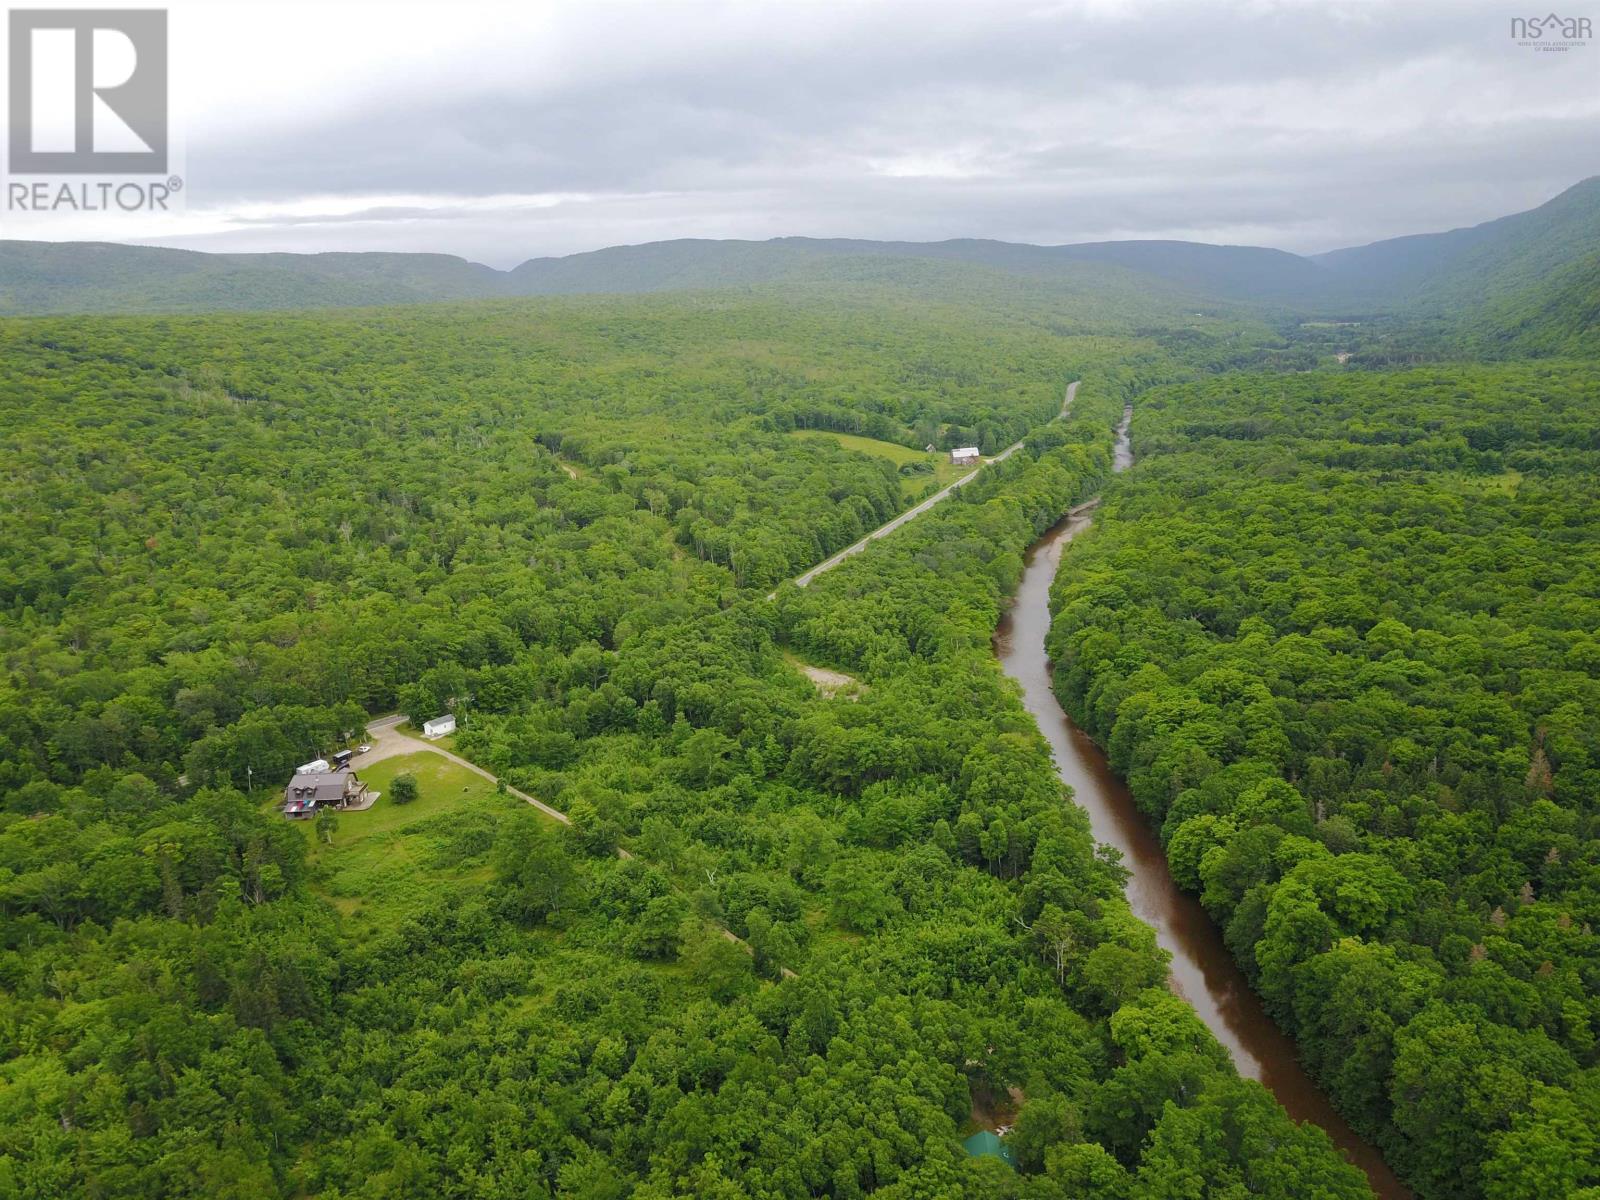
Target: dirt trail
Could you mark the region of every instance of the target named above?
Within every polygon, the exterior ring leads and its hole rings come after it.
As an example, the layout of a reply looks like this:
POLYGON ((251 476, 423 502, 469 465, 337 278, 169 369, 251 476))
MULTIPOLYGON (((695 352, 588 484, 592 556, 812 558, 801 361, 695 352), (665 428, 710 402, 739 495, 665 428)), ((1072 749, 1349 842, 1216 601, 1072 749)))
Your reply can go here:
MULTIPOLYGON (((352 765, 358 768, 395 756, 422 752, 436 754, 493 783, 502 783, 495 774, 436 744, 399 731, 405 717, 392 714, 374 720, 366 727, 372 750, 357 757, 352 765)), ((1004 461, 1024 445, 1024 439, 1012 444, 979 467, 867 535, 859 541, 795 578, 795 585, 804 587, 816 577, 935 506, 976 477, 986 466, 1004 461)), ((803 665, 802 669, 826 695, 857 683, 851 676, 803 665)), ((506 783, 506 791, 558 822, 570 826, 570 818, 563 812, 506 783)), ((1057 421, 1066 416, 1076 395, 1079 381, 1069 383, 1057 421)), ((719 927, 726 938, 753 954, 753 948, 728 929, 719 927)), ((573 478, 579 478, 579 471, 558 459, 558 465, 573 478)), ((628 850, 618 847, 618 856, 625 859, 634 857, 628 850)), ((780 970, 785 979, 796 974, 786 966, 780 970)), ((776 590, 766 598, 775 599, 776 590)))
MULTIPOLYGON (((369 752, 357 756, 351 766, 358 769, 387 758, 413 753, 433 753, 495 784, 502 783, 495 775, 460 756, 436 744, 401 732, 399 726, 405 721, 401 714, 391 714, 375 720, 367 726, 367 732, 372 748, 369 752)), ((525 802, 540 812, 565 825, 571 825, 569 815, 506 783, 507 793, 525 802)), ((729 941, 739 946, 753 956, 754 948, 727 928, 718 925, 717 930, 729 941)), ((631 859, 635 856, 625 848, 618 847, 617 856, 622 859, 631 859)), ((780 971, 785 978, 795 978, 795 972, 783 966, 780 971)))
MULTIPOLYGON (((357 757, 352 764, 357 769, 387 758, 410 753, 424 752, 436 754, 496 784, 500 783, 498 777, 458 755, 426 740, 401 732, 398 727, 404 720, 403 716, 396 714, 374 720, 367 728, 373 750, 357 757)), ((507 784, 506 791, 563 824, 570 824, 570 818, 562 812, 507 784)))

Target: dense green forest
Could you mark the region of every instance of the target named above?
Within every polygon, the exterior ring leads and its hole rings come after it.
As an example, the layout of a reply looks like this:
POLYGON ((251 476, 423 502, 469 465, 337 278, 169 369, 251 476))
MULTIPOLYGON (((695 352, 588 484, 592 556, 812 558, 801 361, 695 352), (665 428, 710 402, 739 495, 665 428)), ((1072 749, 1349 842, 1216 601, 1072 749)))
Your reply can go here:
POLYGON ((1108 489, 1096 532, 1068 556, 1054 586, 1051 646, 1062 703, 1104 746, 1163 838, 1175 877, 1198 892, 1272 1012, 1342 1108, 1424 1198, 1600 1196, 1600 938, 1600 640, 1600 386, 1591 363, 1553 363, 1222 376, 1154 389, 1139 398, 1132 436, 1142 463, 1108 489))
POLYGON ((1063 706, 1099 742, 1309 1070, 1422 1200, 1600 1196, 1600 382, 1594 374, 1594 180, 1526 215, 1317 257, 1159 241, 1041 248, 993 242, 666 242, 493 270, 441 255, 208 256, 132 247, 0 244, 0 309, 182 310, 385 303, 382 309, 0 319, 0 1175, 3 1197, 848 1197, 1181 1200, 1370 1196, 1367 1183, 1316 1127, 1295 1125, 1167 985, 1166 955, 1128 906, 1117 852, 1097 846, 989 643, 1031 544, 1069 508, 1105 490, 1093 529, 1062 558, 1050 645, 1063 706), (370 719, 394 711, 415 725, 449 710, 460 728, 441 748, 372 762, 377 807, 290 823, 276 809, 295 764, 364 740, 370 719), (1021 446, 949 499, 802 589, 787 582, 938 489, 927 448, 1021 446), (1132 401, 1137 467, 1112 481, 1112 426, 1132 401), (1000 1126, 1010 1163, 962 1149, 967 1134, 1000 1126))
MULTIPOLYGON (((868 290, 823 301, 742 297, 523 303, 295 316, 15 321, 0 326, 0 404, 4 411, 0 761, 0 1194, 21 1197, 757 1197, 1365 1196, 1367 1186, 1317 1129, 1295 1126, 1164 986, 1164 960, 1056 779, 1044 744, 988 653, 988 638, 1030 540, 1106 477, 1112 424, 1129 394, 1192 369, 1157 342, 1028 307, 960 308, 868 290), (292 765, 358 735, 367 715, 395 707, 421 718, 449 705, 463 722, 454 747, 571 816, 558 827, 510 795, 389 773, 383 807, 308 826, 273 809, 292 765), (804 590, 770 586, 850 541, 907 503, 893 464, 788 432, 806 426, 1025 448, 946 504, 804 590), (1012 1113, 1015 1167, 962 1152, 961 1135, 1012 1113), (826 699, 796 665, 824 664, 857 680, 851 694, 826 699), (350 840, 377 813, 393 823, 355 874, 350 840), (1053 421, 1072 377, 1086 381, 1069 420, 1053 421)), ((1188 362, 1270 337, 1222 325, 1188 362)))
POLYGON ((1524 288, 1487 306, 1470 324, 1464 343, 1477 355, 1497 358, 1553 355, 1600 357, 1600 253, 1553 269, 1544 281, 1524 288))
POLYGON ((275 777, 367 712, 394 708, 402 685, 444 688, 428 672, 510 667, 526 647, 611 649, 635 630, 714 608, 737 586, 770 587, 857 538, 902 507, 900 480, 890 466, 783 431, 810 424, 999 448, 1055 414, 1076 363, 1116 343, 1055 338, 1023 325, 964 333, 956 321, 879 310, 872 324, 852 313, 761 304, 637 302, 390 311, 369 316, 20 323, 4 328, 0 376, 9 418, 0 583, 12 677, 0 781, 73 783, 98 767, 137 770, 164 787, 187 770, 196 781, 244 783, 246 762, 275 777))

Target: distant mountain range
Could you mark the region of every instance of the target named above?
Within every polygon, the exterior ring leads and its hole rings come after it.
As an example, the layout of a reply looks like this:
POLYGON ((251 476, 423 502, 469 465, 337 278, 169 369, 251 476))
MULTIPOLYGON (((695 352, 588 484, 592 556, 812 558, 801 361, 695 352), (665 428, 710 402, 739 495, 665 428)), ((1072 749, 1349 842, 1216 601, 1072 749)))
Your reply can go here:
POLYGON ((1466 229, 1397 238, 1309 257, 1266 248, 1171 241, 1123 241, 1044 246, 966 239, 930 243, 794 238, 767 241, 675 240, 530 261, 504 272, 448 255, 395 253, 223 254, 101 243, 0 242, 0 314, 87 312, 170 312, 402 304, 544 294, 627 293, 756 286, 793 281, 919 277, 952 280, 932 264, 960 264, 1082 290, 1144 286, 1163 297, 1241 303, 1293 311, 1438 313, 1495 305, 1525 316, 1541 308, 1540 290, 1563 278, 1567 288, 1584 288, 1600 274, 1600 176, 1583 181, 1538 208, 1466 229))
POLYGON ((509 272, 514 294, 657 291, 757 283, 798 274, 811 274, 822 260, 859 258, 940 260, 966 263, 1017 275, 1056 280, 1092 277, 1094 267, 1113 267, 1158 279, 1196 296, 1242 300, 1291 298, 1318 284, 1328 273, 1307 259, 1278 250, 1173 241, 1130 241, 1041 246, 967 238, 933 243, 790 237, 761 242, 682 240, 618 247, 563 257, 532 259, 509 272))

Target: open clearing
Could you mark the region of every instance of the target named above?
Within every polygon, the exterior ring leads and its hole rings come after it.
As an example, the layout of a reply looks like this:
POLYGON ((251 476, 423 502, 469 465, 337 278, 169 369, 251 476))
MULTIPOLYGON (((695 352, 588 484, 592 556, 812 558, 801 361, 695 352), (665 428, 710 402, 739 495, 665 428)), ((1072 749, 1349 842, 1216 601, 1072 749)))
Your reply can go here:
POLYGON ((790 435, 798 438, 833 441, 845 449, 890 460, 898 467, 910 462, 928 462, 933 468, 931 473, 901 476, 902 496, 908 499, 922 494, 931 484, 942 487, 970 471, 971 467, 956 467, 949 460, 948 454, 941 452, 930 453, 913 449, 894 443, 862 436, 821 430, 795 430, 790 435))
POLYGON ((492 782, 434 753, 422 752, 390 757, 357 770, 372 789, 383 794, 367 811, 337 813, 338 828, 330 844, 323 844, 312 821, 297 822, 307 838, 310 862, 318 888, 362 931, 395 924, 454 881, 487 879, 495 828, 505 819, 547 819, 513 796, 498 794, 492 782), (419 781, 419 798, 402 806, 392 802, 392 780, 401 772, 410 772, 419 781))
POLYGON ((806 663, 791 653, 785 653, 785 659, 809 679, 824 698, 833 698, 842 694, 852 699, 858 698, 865 689, 857 678, 842 672, 806 663))
POLYGON ((1523 481, 1523 474, 1515 468, 1508 468, 1497 474, 1487 474, 1468 472, 1437 473, 1440 479, 1454 479, 1462 492, 1479 495, 1493 493, 1515 497, 1523 481))

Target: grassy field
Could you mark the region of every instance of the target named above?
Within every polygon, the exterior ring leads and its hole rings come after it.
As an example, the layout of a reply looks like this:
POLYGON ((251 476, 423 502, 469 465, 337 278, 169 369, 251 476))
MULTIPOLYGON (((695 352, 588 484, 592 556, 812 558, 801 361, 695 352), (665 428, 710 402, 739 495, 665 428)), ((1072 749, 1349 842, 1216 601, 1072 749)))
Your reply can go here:
POLYGON ((940 488, 969 472, 971 468, 956 468, 950 463, 948 454, 943 452, 929 453, 886 441, 860 436, 821 430, 796 430, 790 436, 801 438, 831 440, 847 450, 887 459, 898 467, 911 462, 929 462, 934 468, 933 473, 902 476, 902 495, 908 499, 919 497, 933 484, 940 488))
POLYGON ((331 842, 324 844, 311 821, 300 822, 310 848, 309 855, 317 885, 350 920, 355 931, 394 925, 441 888, 465 881, 478 883, 490 877, 489 859, 497 826, 504 820, 547 820, 523 802, 497 793, 491 782, 437 755, 423 752, 382 760, 359 772, 370 788, 383 795, 366 811, 337 813, 338 827, 331 842), (419 783, 420 797, 408 805, 392 803, 392 779, 404 771, 413 774, 419 783))
POLYGON ((1496 474, 1488 474, 1472 471, 1435 471, 1430 474, 1430 479, 1436 484, 1469 498, 1477 498, 1493 495, 1516 497, 1524 479, 1522 473, 1514 468, 1509 468, 1496 474))

